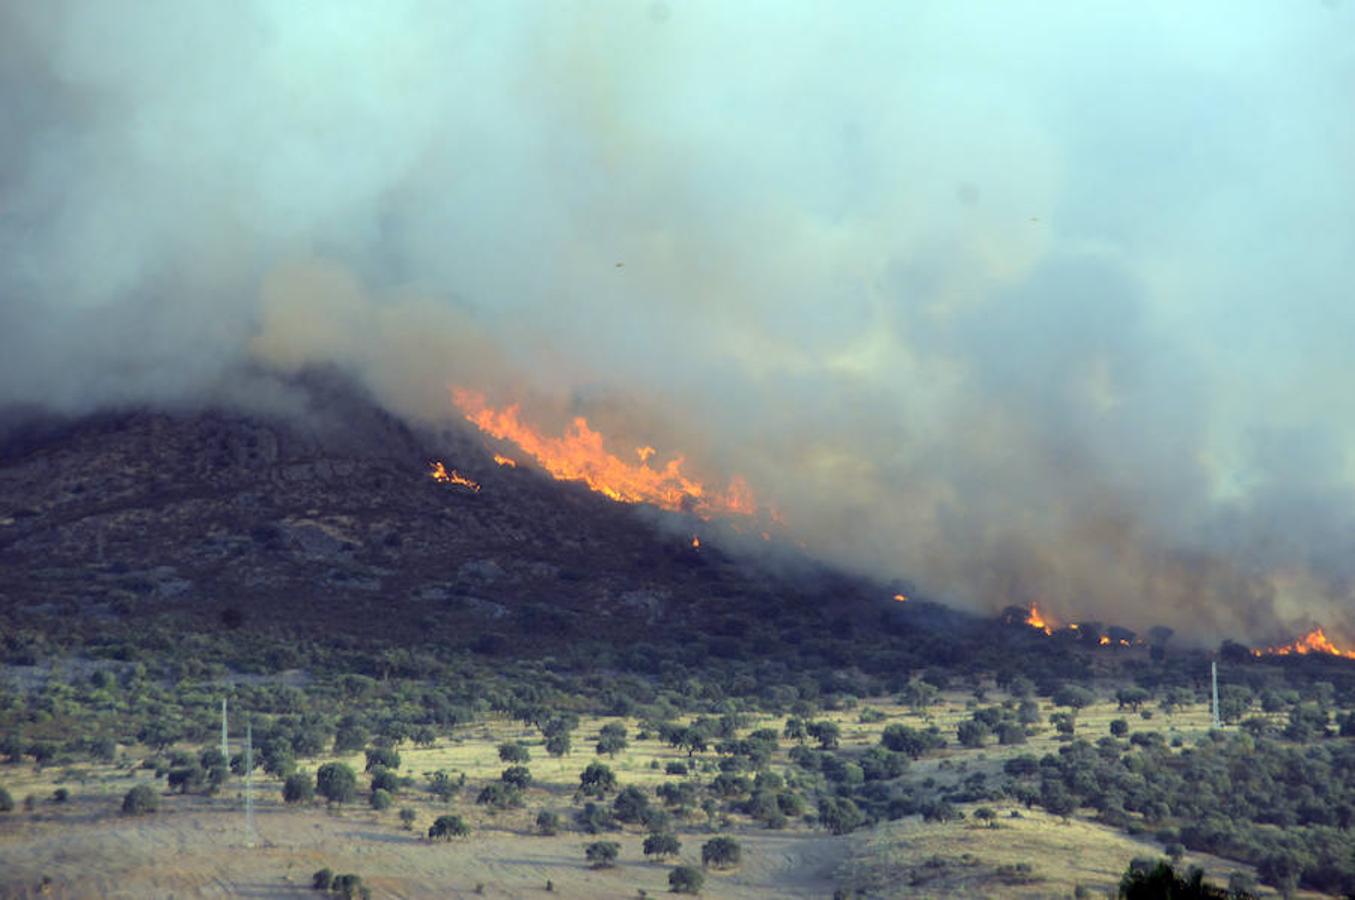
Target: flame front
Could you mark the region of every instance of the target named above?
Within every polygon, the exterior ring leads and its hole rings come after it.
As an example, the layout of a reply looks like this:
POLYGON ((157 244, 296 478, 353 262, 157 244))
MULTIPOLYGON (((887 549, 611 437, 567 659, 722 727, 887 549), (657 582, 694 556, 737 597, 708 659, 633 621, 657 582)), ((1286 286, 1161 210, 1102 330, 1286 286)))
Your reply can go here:
POLYGON ((1036 604, 1032 602, 1029 608, 1029 612, 1025 621, 1028 626, 1042 631, 1047 635, 1053 635, 1053 626, 1040 612, 1036 604))
POLYGON ((518 404, 495 410, 478 392, 453 387, 453 401, 467 419, 493 438, 511 441, 554 478, 584 482, 591 489, 619 502, 650 503, 666 509, 692 511, 703 517, 719 514, 753 516, 759 509, 747 484, 736 475, 724 492, 713 491, 681 471, 685 459, 678 455, 660 468, 651 468, 649 461, 656 451, 647 445, 635 449, 640 462, 634 465, 606 450, 602 435, 591 428, 584 417, 576 417, 561 437, 547 436, 521 421, 518 404))
POLYGON ((435 482, 463 486, 475 493, 481 489, 478 483, 462 475, 454 469, 449 472, 442 461, 435 461, 430 464, 430 476, 435 482))
POLYGON ((1282 646, 1253 651, 1255 656, 1272 655, 1284 656, 1288 655, 1325 654, 1355 660, 1355 651, 1340 648, 1329 639, 1322 627, 1317 627, 1290 644, 1282 646))

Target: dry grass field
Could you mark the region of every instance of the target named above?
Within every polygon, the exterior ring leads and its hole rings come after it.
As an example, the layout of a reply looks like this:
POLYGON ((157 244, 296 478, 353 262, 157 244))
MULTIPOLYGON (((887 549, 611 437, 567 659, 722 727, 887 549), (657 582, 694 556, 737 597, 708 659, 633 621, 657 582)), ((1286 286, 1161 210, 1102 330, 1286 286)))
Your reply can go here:
MULTIPOLYGON (((545 897, 548 880, 556 896, 598 898, 663 894, 673 862, 647 862, 642 853, 643 830, 637 826, 601 837, 622 844, 617 867, 588 869, 582 848, 595 838, 570 829, 579 770, 596 758, 592 745, 603 720, 586 718, 575 733, 574 750, 561 760, 546 756, 539 732, 502 719, 468 726, 428 748, 403 747, 400 774, 415 777, 417 786, 401 792, 390 810, 369 810, 364 798, 335 811, 318 804, 299 808, 283 805, 277 779, 255 777, 258 846, 246 848, 241 779, 233 778, 217 797, 163 795, 160 813, 131 819, 117 814, 123 792, 153 774, 134 767, 149 751, 126 747, 117 766, 83 766, 76 770, 3 768, 0 780, 20 806, 0 819, 0 896, 40 896, 42 879, 50 879, 45 897, 311 896, 310 875, 321 867, 360 874, 377 897, 545 897), (528 745, 534 781, 523 807, 494 813, 473 803, 476 790, 504 770, 496 746, 514 739, 528 745), (432 843, 421 836, 434 817, 449 811, 463 815, 474 830, 465 840, 432 843), (423 790, 428 772, 465 773, 468 786, 448 805, 423 790), (554 837, 536 835, 535 816, 543 808, 559 812, 565 828, 554 837), (412 829, 404 828, 397 812, 404 806, 416 810, 412 829), (59 786, 71 792, 64 804, 49 799, 59 786), (36 807, 26 812, 21 801, 31 794, 36 807)), ((725 829, 743 845, 743 863, 733 871, 708 873, 706 897, 829 897, 840 887, 869 896, 1070 896, 1079 884, 1100 897, 1112 891, 1130 858, 1160 854, 1161 847, 1075 816, 1066 822, 1040 812, 991 803, 1000 815, 993 828, 972 819, 946 824, 923 823, 916 816, 837 838, 804 822, 773 832, 736 815, 725 829)), ((1048 724, 1025 745, 964 749, 954 743, 954 725, 967 715, 968 695, 948 693, 924 715, 876 700, 823 716, 839 723, 846 752, 876 744, 884 727, 894 722, 941 727, 951 746, 913 765, 909 777, 947 783, 979 772, 998 774, 1005 759, 1017 754, 1055 752, 1059 744, 1048 724)), ((1124 716, 1133 730, 1153 729, 1189 741, 1209 725, 1203 706, 1142 720, 1103 702, 1080 712, 1077 733, 1092 740, 1108 734, 1110 720, 1124 716)), ((600 758, 614 769, 620 784, 651 787, 666 779, 664 764, 687 756, 653 739, 635 740, 638 723, 628 722, 632 745, 613 759, 600 758)), ((683 861, 699 864, 701 844, 711 836, 705 814, 699 813, 678 825, 683 861)), ((1236 865, 1212 858, 1186 857, 1222 881, 1236 865)), ((784 720, 761 716, 748 727, 781 727, 784 720)), ((772 767, 786 769, 786 740, 772 767)), ((363 758, 338 757, 361 772, 363 758)))

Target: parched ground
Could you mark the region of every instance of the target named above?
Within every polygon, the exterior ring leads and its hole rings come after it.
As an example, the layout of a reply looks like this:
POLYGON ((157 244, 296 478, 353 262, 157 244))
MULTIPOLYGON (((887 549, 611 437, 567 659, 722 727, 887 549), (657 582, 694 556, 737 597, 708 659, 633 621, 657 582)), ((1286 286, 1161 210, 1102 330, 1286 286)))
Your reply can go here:
MULTIPOLYGON (((489 897, 544 897, 547 879, 553 881, 555 894, 563 897, 634 898, 640 888, 654 895, 665 892, 672 863, 644 862, 639 834, 605 836, 622 844, 619 866, 601 871, 586 868, 582 849, 591 838, 573 832, 548 838, 483 828, 466 840, 435 844, 392 824, 391 817, 353 811, 333 815, 317 810, 298 811, 270 805, 256 815, 260 847, 245 848, 241 813, 207 809, 184 810, 136 820, 75 825, 50 823, 27 829, 24 838, 4 843, 6 897, 40 896, 34 887, 45 872, 58 880, 50 896, 139 898, 179 896, 314 897, 308 886, 313 872, 323 867, 360 873, 378 897, 476 896, 477 883, 489 897)), ((707 895, 731 897, 821 897, 832 895, 835 868, 845 856, 849 842, 810 832, 757 832, 738 835, 747 860, 736 872, 709 875, 707 895)), ((699 841, 684 840, 683 860, 699 864, 699 841)))
MULTIPOLYGON (((121 797, 132 784, 154 780, 136 766, 147 750, 127 747, 118 765, 58 769, 0 768, 0 780, 19 804, 32 795, 35 809, 0 815, 0 897, 37 897, 43 877, 52 879, 46 896, 147 898, 213 896, 308 897, 311 874, 322 867, 360 874, 377 897, 478 896, 542 897, 549 879, 558 897, 604 898, 662 894, 674 862, 645 862, 640 828, 592 837, 570 829, 578 772, 596 757, 591 743, 604 719, 585 718, 575 735, 575 749, 563 760, 545 756, 539 732, 505 720, 473 724, 430 748, 402 748, 401 773, 417 780, 383 813, 366 808, 365 798, 340 810, 282 805, 277 779, 256 776, 257 846, 246 848, 241 779, 233 778, 218 797, 163 795, 161 812, 129 819, 118 814, 121 797), (493 813, 472 803, 477 790, 504 770, 496 745, 516 739, 529 746, 534 783, 523 808, 493 813), (433 843, 421 836, 437 814, 463 814, 474 830, 467 840, 433 843), (467 787, 448 805, 424 789, 428 773, 439 769, 467 775, 467 787), (618 866, 594 871, 583 861, 585 844, 602 838, 622 844, 618 866), (542 808, 559 812, 565 832, 551 838, 535 834, 534 819, 542 808), (397 813, 402 806, 417 811, 413 830, 403 829, 397 813), (50 800, 57 785, 72 794, 65 804, 50 800)), ((736 815, 727 830, 743 845, 743 864, 735 871, 708 873, 706 897, 829 897, 840 887, 868 896, 1067 897, 1080 885, 1102 896, 1113 890, 1131 857, 1161 855, 1160 846, 1074 816, 1068 822, 1009 804, 994 803, 998 828, 981 827, 971 816, 959 823, 931 824, 912 817, 838 838, 799 822, 784 831, 768 831, 736 815)), ((964 750, 953 743, 954 724, 968 714, 969 697, 953 692, 923 715, 879 700, 827 715, 841 725, 846 753, 877 743, 883 727, 894 722, 937 724, 952 741, 951 747, 914 765, 908 777, 958 781, 976 772, 995 774, 1012 754, 1054 752, 1059 745, 1048 725, 1025 745, 964 750), (884 718, 862 722, 867 706, 884 718)), ((608 760, 621 784, 650 788, 664 780, 663 765, 686 756, 650 738, 608 760)), ((1154 729, 1189 740, 1208 726, 1203 707, 1147 719, 1127 715, 1132 730, 1154 729)), ((699 864, 701 844, 711 836, 703 814, 677 824, 684 862, 699 864)), ((1110 720, 1124 715, 1103 702, 1081 712, 1077 731, 1091 740, 1107 733, 1110 720)), ((1214 858, 1190 856, 1218 882, 1242 866, 1214 858)), ((762 716, 747 727, 780 727, 781 720, 762 716)), ((362 756, 340 757, 361 772, 362 756)), ((783 769, 788 741, 773 764, 783 769)))

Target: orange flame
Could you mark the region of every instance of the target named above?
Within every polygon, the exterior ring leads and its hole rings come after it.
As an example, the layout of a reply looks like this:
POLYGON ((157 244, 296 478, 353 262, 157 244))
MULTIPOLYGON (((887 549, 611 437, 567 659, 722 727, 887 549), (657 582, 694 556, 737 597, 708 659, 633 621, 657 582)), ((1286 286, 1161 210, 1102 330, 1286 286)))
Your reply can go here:
POLYGON ((893 597, 894 601, 901 603, 907 602, 908 599, 906 595, 901 593, 896 593, 893 597))
POLYGON ((430 477, 436 482, 462 486, 476 492, 480 491, 480 484, 462 475, 454 469, 449 472, 442 461, 435 461, 430 464, 430 477))
POLYGON ((496 453, 492 455, 494 460, 498 465, 510 468, 517 468, 517 462, 513 459, 500 454, 496 453))
POLYGON ((1047 635, 1052 635, 1054 627, 1051 620, 1047 620, 1040 612, 1036 604, 1032 602, 1029 608, 1029 612, 1025 621, 1028 626, 1042 631, 1047 635))
POLYGON ((699 537, 694 535, 691 539, 691 547, 694 549, 698 549, 702 546, 699 537))
POLYGON ((459 388, 452 388, 453 401, 468 420, 492 437, 513 442, 556 479, 582 481, 591 489, 619 502, 652 504, 671 510, 690 510, 705 518, 715 514, 754 515, 758 508, 746 481, 735 475, 725 492, 710 491, 700 482, 685 475, 682 470, 684 459, 679 455, 657 470, 647 464, 654 450, 646 446, 637 448, 640 464, 629 464, 605 449, 602 434, 591 429, 585 417, 576 417, 561 437, 546 436, 520 420, 518 404, 496 409, 488 405, 482 394, 459 388))
POLYGON ((1304 655, 1309 654, 1326 654, 1355 660, 1355 651, 1342 649, 1333 643, 1326 635, 1322 627, 1317 627, 1290 644, 1282 646, 1253 651, 1255 656, 1272 655, 1284 656, 1294 654, 1304 655))

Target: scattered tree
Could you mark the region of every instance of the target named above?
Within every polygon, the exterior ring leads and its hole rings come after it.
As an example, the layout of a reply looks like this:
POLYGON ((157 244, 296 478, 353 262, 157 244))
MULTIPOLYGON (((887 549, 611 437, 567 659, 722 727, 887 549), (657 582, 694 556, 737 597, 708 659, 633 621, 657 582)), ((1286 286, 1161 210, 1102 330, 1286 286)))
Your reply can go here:
POLYGON ((517 742, 506 742, 499 745, 498 754, 501 761, 513 764, 523 765, 530 761, 530 752, 526 746, 517 742))
POLYGON ((437 817, 428 830, 428 838, 436 840, 450 840, 454 838, 465 837, 469 835, 470 829, 461 817, 457 815, 444 815, 437 817))
POLYGON ((285 802, 289 804, 309 803, 316 794, 315 777, 307 772, 297 772, 288 776, 283 787, 283 797, 285 802))
POLYGON ((613 867, 618 857, 620 848, 619 843, 612 841, 596 841, 589 844, 585 849, 585 856, 591 868, 597 869, 613 867))
POLYGON ((703 866, 712 866, 716 868, 727 868, 737 866, 741 860, 741 847, 735 839, 725 836, 719 836, 708 841, 702 846, 701 855, 703 866))
POLYGON ((352 768, 342 763, 328 763, 320 767, 316 774, 317 792, 331 804, 343 804, 355 799, 357 791, 357 783, 356 774, 352 768))
POLYGON ((628 737, 626 728, 622 725, 617 723, 609 723, 601 728, 598 742, 596 746, 596 752, 600 755, 605 754, 614 758, 617 753, 625 749, 628 745, 628 737))
POLYGON ((123 815, 143 815, 153 813, 159 808, 159 797, 150 785, 141 784, 133 787, 124 795, 122 806, 123 815))
POLYGON ((671 871, 668 878, 668 882, 670 886, 670 892, 684 894, 699 894, 704 886, 704 874, 701 869, 691 866, 678 866, 671 871))
POLYGON ((541 810, 536 817, 536 826, 538 833, 544 836, 552 836, 558 833, 559 827, 559 817, 557 813, 547 810, 541 810))
POLYGON ((580 774, 580 792, 586 796, 591 796, 601 798, 616 787, 616 779, 614 774, 608 766, 600 763, 590 763, 580 774))
POLYGON ((676 835, 668 832, 660 833, 655 832, 648 835, 645 839, 643 845, 643 852, 645 856, 652 856, 660 858, 677 856, 681 848, 681 843, 676 835))

